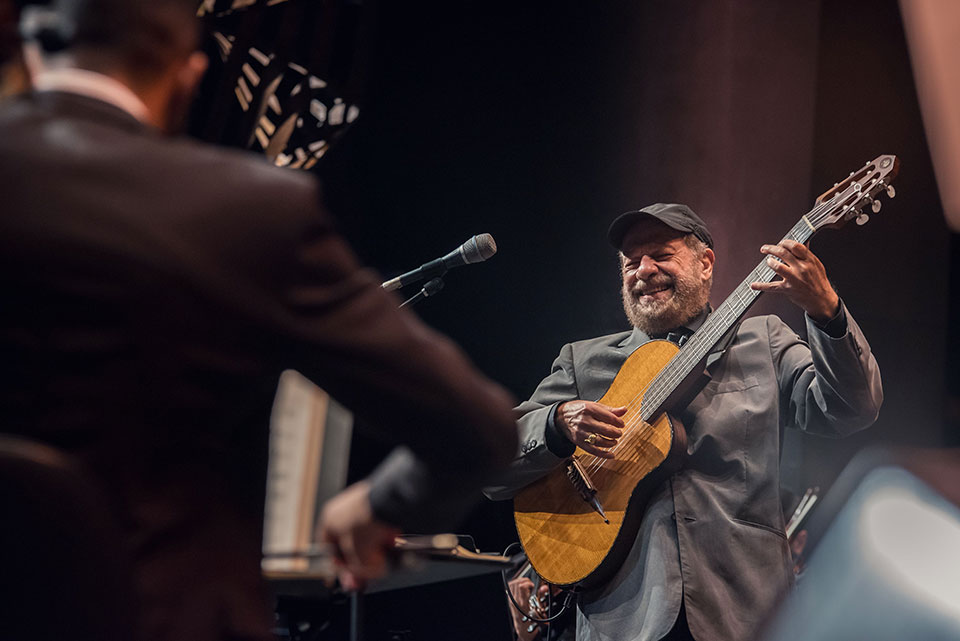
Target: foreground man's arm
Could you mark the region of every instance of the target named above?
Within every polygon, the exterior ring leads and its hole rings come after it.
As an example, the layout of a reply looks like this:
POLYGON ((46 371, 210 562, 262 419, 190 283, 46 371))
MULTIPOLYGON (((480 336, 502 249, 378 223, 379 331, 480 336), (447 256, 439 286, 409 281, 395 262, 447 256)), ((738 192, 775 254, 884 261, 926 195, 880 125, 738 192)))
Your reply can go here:
MULTIPOLYGON (((266 286, 281 289, 267 292, 267 302, 258 308, 258 320, 271 326, 271 349, 285 365, 301 371, 354 413, 360 425, 369 427, 379 439, 398 446, 364 482, 351 487, 328 503, 319 525, 319 535, 335 549, 346 570, 345 583, 382 573, 384 552, 398 531, 425 533, 454 528, 479 496, 479 488, 508 462, 516 447, 516 428, 511 407, 513 401, 503 389, 482 375, 450 340, 427 327, 411 313, 397 308, 398 298, 383 291, 375 274, 362 268, 322 211, 318 211, 315 190, 303 193, 302 207, 289 209, 297 224, 272 227, 278 229, 299 228, 298 251, 284 264, 274 266, 266 286)), ((252 278, 264 279, 262 270, 252 278)))

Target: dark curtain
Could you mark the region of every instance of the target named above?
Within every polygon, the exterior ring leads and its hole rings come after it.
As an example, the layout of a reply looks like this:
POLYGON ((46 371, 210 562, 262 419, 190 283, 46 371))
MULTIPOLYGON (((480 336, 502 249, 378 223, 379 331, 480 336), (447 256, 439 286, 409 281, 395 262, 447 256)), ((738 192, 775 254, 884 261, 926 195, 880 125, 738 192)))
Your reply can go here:
MULTIPOLYGON (((423 318, 458 340, 481 367, 523 399, 545 374, 562 343, 624 329, 615 255, 605 242, 605 227, 617 213, 657 201, 685 201, 707 220, 717 241, 718 261, 713 301, 717 305, 760 259, 759 245, 777 241, 829 186, 882 152, 900 155, 899 195, 864 227, 850 226, 818 235, 811 244, 873 345, 884 376, 887 403, 876 427, 847 441, 826 441, 789 434, 784 450, 785 481, 798 490, 809 484, 827 485, 856 449, 877 442, 936 444, 941 443, 949 236, 942 219, 920 121, 896 0, 667 0, 656 2, 553 3, 475 2, 380 3, 375 36, 366 40, 361 115, 319 166, 330 206, 361 256, 389 277, 449 251, 475 233, 492 232, 501 251, 488 262, 449 273, 444 291, 418 306, 423 318)), ((514 539, 509 505, 485 504, 464 527, 488 550, 514 539)), ((777 312, 801 332, 802 316, 789 304, 767 296, 754 308, 757 313, 777 312)), ((371 466, 377 450, 363 447, 355 470, 371 466)))

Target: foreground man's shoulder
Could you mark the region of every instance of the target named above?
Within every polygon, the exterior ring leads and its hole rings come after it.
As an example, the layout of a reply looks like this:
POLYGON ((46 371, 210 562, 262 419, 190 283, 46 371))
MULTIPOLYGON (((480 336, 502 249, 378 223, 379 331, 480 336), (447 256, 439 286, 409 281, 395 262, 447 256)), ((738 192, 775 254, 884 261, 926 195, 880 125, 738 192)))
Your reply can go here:
POLYGON ((318 182, 314 175, 306 171, 278 167, 263 155, 246 150, 224 147, 182 136, 172 137, 157 136, 155 150, 160 146, 169 161, 168 165, 178 164, 183 172, 196 172, 208 178, 207 182, 210 189, 251 190, 266 187, 290 190, 315 190, 318 182))

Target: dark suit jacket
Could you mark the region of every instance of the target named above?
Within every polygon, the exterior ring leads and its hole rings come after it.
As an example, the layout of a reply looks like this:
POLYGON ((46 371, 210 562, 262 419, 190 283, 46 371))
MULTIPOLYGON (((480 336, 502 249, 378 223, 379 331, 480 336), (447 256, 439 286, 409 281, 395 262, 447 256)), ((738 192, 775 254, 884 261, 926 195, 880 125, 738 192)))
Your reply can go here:
MULTIPOLYGON (((746 640, 792 580, 792 566, 779 499, 779 462, 783 428, 790 427, 828 436, 841 436, 868 426, 875 420, 883 398, 879 370, 864 336, 851 316, 845 312, 848 330, 841 338, 831 338, 807 319, 809 345, 775 316, 745 319, 725 353, 711 354, 706 361, 711 380, 687 407, 674 410, 687 430, 689 456, 683 469, 667 482, 650 502, 628 560, 605 587, 582 594, 577 639, 585 641, 601 639, 656 641, 671 628, 683 598, 691 631, 697 639, 746 640)), ((567 344, 530 399, 519 406, 521 446, 510 471, 499 484, 485 490, 491 498, 507 498, 563 461, 546 447, 548 418, 556 404, 573 399, 599 400, 606 391, 626 358, 650 337, 638 330, 567 344)))
POLYGON ((259 568, 268 417, 279 373, 288 366, 304 373, 391 441, 409 446, 374 473, 372 498, 376 515, 410 531, 452 527, 490 468, 508 459, 517 439, 506 393, 480 376, 454 345, 396 307, 397 299, 382 292, 375 274, 361 268, 319 205, 318 185, 310 175, 275 168, 252 156, 165 137, 111 105, 66 93, 41 93, 0 106, 0 347, 3 357, 0 409, 1 430, 30 435, 78 455, 112 496, 136 565, 144 639, 261 638, 268 632, 259 568))

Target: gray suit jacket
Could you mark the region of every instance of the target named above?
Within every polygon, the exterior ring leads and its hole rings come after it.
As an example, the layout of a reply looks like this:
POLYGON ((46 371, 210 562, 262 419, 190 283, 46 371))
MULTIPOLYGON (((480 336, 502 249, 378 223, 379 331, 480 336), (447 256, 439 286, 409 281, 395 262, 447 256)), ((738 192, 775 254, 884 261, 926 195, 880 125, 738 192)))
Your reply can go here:
MULTIPOLYGON (((783 428, 792 427, 827 436, 842 436, 872 424, 883 400, 879 370, 862 332, 845 309, 847 333, 834 340, 808 320, 809 346, 775 316, 745 319, 725 353, 711 357, 708 367, 712 379, 687 407, 673 411, 687 427, 689 461, 651 500, 630 556, 615 577, 603 588, 583 594, 577 639, 657 640, 671 628, 683 598, 691 630, 698 640, 747 639, 770 607, 792 581, 791 562, 779 500, 779 460, 783 428)), ((637 330, 564 345, 549 376, 543 380, 529 400, 520 405, 520 450, 502 484, 485 490, 490 498, 506 498, 562 462, 546 445, 547 420, 556 404, 573 399, 597 400, 603 395, 626 357, 649 337, 637 330)))

